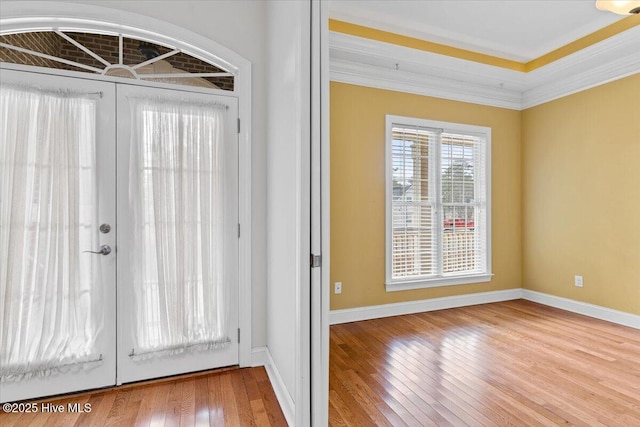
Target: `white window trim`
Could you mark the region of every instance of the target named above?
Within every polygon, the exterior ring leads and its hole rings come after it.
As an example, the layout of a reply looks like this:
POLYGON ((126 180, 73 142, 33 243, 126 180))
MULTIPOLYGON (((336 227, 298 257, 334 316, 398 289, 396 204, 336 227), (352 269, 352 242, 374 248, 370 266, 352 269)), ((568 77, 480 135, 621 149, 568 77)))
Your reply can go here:
POLYGON ((478 283, 489 282, 493 275, 491 271, 491 171, 491 128, 487 127, 392 115, 386 115, 385 152, 385 238, 385 286, 387 292, 478 283), (460 133, 476 135, 481 135, 486 138, 485 151, 486 212, 486 265, 485 272, 480 274, 451 274, 430 278, 426 277, 403 279, 392 279, 392 206, 393 180, 391 172, 392 168, 392 129, 394 125, 401 125, 416 126, 441 129, 445 132, 460 133))

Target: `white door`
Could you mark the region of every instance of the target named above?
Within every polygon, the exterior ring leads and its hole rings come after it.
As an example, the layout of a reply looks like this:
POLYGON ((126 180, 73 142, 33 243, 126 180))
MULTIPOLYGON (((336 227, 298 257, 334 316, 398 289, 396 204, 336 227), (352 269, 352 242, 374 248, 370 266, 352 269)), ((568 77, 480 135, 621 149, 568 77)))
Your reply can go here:
POLYGON ((0 75, 2 108, 0 112, 0 328, 0 400, 4 402, 107 386, 115 384, 116 355, 115 348, 115 298, 116 260, 115 251, 99 253, 100 248, 116 248, 115 156, 115 84, 34 73, 2 70, 0 75))
POLYGON ((2 96, 14 90, 77 101, 50 105, 45 114, 40 112, 47 104, 40 99, 24 101, 39 102, 36 114, 26 114, 9 102, 0 117, 0 130, 4 132, 0 146, 0 324, 0 401, 6 402, 108 386, 122 383, 238 364, 238 203, 237 98, 209 95, 2 69, 2 96), (140 99, 154 100, 156 109, 140 109, 140 99), (40 146, 63 147, 47 158, 40 146), (59 134, 68 135, 76 144, 60 145, 59 134), (131 129, 146 137, 131 145, 131 129), (165 283, 171 279, 184 279, 183 283, 165 283), (15 133, 25 128, 29 137, 15 133), (164 135, 159 141, 148 136, 164 135), (18 135, 9 143, 8 135, 18 135), (22 222, 16 229, 16 217, 22 222))
POLYGON ((117 383, 122 383, 238 364, 238 167, 237 102, 235 98, 119 84, 117 89, 118 143, 118 373, 117 383))

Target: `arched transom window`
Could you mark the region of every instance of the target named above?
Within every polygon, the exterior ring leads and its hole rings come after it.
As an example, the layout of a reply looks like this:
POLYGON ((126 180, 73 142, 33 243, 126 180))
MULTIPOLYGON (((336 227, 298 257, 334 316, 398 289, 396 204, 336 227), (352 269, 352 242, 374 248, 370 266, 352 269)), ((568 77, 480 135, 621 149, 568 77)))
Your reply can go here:
POLYGON ((37 31, 19 32, 0 35, 0 62, 10 63, 84 72, 149 81, 201 87, 230 91, 234 91, 234 75, 221 66, 169 45, 156 43, 115 33, 96 33, 53 29, 49 31, 37 31))

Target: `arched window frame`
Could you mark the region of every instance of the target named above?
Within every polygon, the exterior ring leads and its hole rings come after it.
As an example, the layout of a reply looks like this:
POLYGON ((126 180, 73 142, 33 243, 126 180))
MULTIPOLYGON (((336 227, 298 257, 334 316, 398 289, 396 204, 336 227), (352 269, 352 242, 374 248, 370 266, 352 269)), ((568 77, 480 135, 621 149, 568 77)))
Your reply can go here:
POLYGON ((239 240, 239 326, 242 331, 242 339, 239 345, 239 366, 252 366, 251 352, 252 332, 251 309, 251 222, 251 81, 252 67, 249 61, 237 53, 205 37, 179 26, 140 14, 96 6, 54 2, 31 2, 5 1, 2 5, 2 15, 0 19, 0 35, 36 31, 72 31, 115 34, 172 47, 234 74, 234 91, 225 91, 134 80, 91 73, 4 63, 0 63, 0 68, 31 71, 82 78, 142 85, 235 96, 238 100, 240 122, 244 124, 239 127, 239 222, 242 226, 242 233, 239 240))
POLYGON ((234 73, 226 70, 214 58, 216 64, 178 48, 172 44, 162 46, 168 49, 168 52, 156 56, 149 59, 142 59, 139 63, 130 65, 124 63, 125 40, 137 40, 144 43, 151 43, 151 46, 160 46, 155 40, 134 38, 122 32, 97 31, 92 29, 88 31, 82 31, 74 27, 55 27, 26 31, 22 30, 14 33, 7 32, 1 35, 26 34, 37 33, 54 35, 57 39, 63 39, 100 63, 98 67, 58 56, 44 53, 9 43, 0 42, 0 46, 7 49, 54 62, 72 66, 81 70, 105 76, 115 76, 110 72, 120 70, 127 71, 132 78, 143 81, 153 79, 173 78, 177 83, 184 78, 219 77, 234 76, 234 73), (188 57, 198 59, 205 63, 213 66, 219 70, 214 72, 195 72, 182 71, 177 73, 173 71, 169 74, 159 74, 146 72, 141 73, 145 66, 154 64, 163 60, 179 54, 187 54, 188 57), (115 62, 109 61, 86 45, 73 39, 69 34, 102 35, 116 37, 119 42, 115 52, 119 59, 115 62))

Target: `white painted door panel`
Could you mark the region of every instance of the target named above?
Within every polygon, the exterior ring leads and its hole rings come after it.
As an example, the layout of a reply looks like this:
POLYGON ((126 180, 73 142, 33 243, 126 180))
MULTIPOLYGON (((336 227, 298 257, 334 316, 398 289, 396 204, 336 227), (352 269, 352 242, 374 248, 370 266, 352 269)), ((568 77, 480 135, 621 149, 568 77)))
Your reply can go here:
MULTIPOLYGON (((100 245, 108 245, 114 249, 116 244, 115 163, 115 84, 36 73, 2 70, 0 77, 2 82, 57 92, 63 90, 84 94, 96 100, 96 113, 95 144, 97 184, 92 194, 80 194, 79 205, 97 203, 98 223, 91 226, 79 224, 79 233, 93 233, 93 238, 99 243, 97 247, 79 247, 79 259, 81 263, 98 259, 99 263, 90 263, 98 269, 101 283, 95 283, 96 288, 101 289, 102 313, 102 326, 96 338, 96 347, 102 359, 96 366, 88 369, 72 369, 67 372, 14 381, 5 382, 0 385, 0 401, 7 402, 107 386, 115 384, 116 355, 115 348, 115 302, 116 256, 114 251, 107 255, 92 254, 84 251, 98 251, 100 245), (100 233, 96 225, 105 223, 111 225, 111 231, 107 233, 100 233)), ((36 289, 33 296, 37 298, 38 290, 36 289)))
MULTIPOLYGON (((118 243, 118 369, 117 384, 238 364, 238 201, 237 98, 208 95, 120 84, 117 89, 118 133, 118 222, 119 226, 118 243), (225 179, 228 184, 221 200, 224 205, 224 241, 215 243, 225 252, 225 264, 229 295, 227 332, 230 342, 226 347, 217 349, 185 351, 178 354, 157 353, 143 359, 136 356, 137 313, 135 282, 135 270, 143 266, 134 264, 136 243, 134 217, 129 208, 131 201, 130 190, 133 183, 130 179, 131 128, 133 120, 131 102, 133 98, 170 99, 176 102, 200 104, 218 102, 229 106, 225 127, 224 148, 225 179)), ((163 284, 154 283, 160 290, 163 284)))

